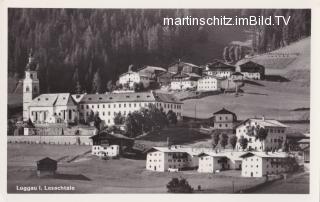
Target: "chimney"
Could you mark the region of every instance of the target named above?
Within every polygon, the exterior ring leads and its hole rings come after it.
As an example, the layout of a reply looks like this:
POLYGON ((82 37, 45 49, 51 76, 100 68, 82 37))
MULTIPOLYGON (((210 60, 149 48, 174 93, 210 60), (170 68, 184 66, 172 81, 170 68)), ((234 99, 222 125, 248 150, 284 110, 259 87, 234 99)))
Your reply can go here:
POLYGON ((262 117, 262 121, 265 121, 265 116, 263 115, 262 117))

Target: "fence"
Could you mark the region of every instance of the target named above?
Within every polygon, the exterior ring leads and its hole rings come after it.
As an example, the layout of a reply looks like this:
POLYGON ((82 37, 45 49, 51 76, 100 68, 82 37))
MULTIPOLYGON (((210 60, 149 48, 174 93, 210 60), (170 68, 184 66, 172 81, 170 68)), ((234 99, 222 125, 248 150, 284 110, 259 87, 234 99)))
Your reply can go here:
POLYGON ((48 136, 7 136, 7 142, 10 143, 17 143, 36 144, 60 144, 69 145, 67 144, 74 145, 92 145, 92 140, 89 138, 92 136, 77 136, 73 135, 67 136, 55 136, 52 135, 48 136))

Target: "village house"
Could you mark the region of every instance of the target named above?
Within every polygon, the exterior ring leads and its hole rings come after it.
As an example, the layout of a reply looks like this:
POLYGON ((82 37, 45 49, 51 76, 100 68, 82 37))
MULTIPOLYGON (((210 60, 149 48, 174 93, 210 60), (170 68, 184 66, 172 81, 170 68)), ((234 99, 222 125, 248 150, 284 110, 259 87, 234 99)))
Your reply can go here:
POLYGON ((199 156, 199 163, 198 172, 203 173, 215 173, 216 171, 227 170, 231 169, 234 170, 241 170, 242 160, 243 159, 239 157, 245 153, 241 152, 229 152, 231 151, 225 152, 215 152, 211 152, 201 153, 199 156))
MULTIPOLYGON (((248 119, 239 124, 236 128, 236 135, 238 140, 242 137, 248 140, 247 150, 263 151, 268 151, 281 149, 283 145, 286 141, 286 128, 289 127, 285 125, 276 120, 270 119, 265 119, 264 117, 260 119, 254 118, 248 119), (262 140, 256 137, 259 130, 259 128, 263 128, 268 135, 262 140)), ((238 150, 242 150, 241 146, 238 141, 236 147, 238 150)))
POLYGON ((249 152, 247 153, 242 155, 241 158, 243 158, 241 175, 244 177, 262 177, 268 175, 279 174, 287 172, 291 169, 290 168, 287 163, 288 161, 288 155, 284 152, 249 152))
POLYGON ((182 72, 173 76, 171 82, 170 88, 173 90, 178 90, 195 89, 197 86, 197 82, 200 77, 199 75, 192 73, 182 73, 182 72))
POLYGON ((142 76, 149 79, 149 80, 153 80, 156 81, 156 78, 161 74, 167 71, 165 70, 167 69, 165 69, 161 67, 149 66, 145 66, 137 70, 138 74, 139 72, 140 77, 142 76))
POLYGON ((240 65, 239 64, 240 70, 240 71, 244 76, 244 78, 248 79, 252 79, 257 80, 264 79, 265 75, 265 67, 257 63, 250 61, 247 62, 240 65))
POLYGON ((210 63, 206 65, 206 68, 203 73, 205 75, 214 76, 222 78, 227 78, 231 77, 231 76, 235 71, 235 67, 230 65, 226 64, 223 62, 219 60, 216 60, 212 63, 210 63))
POLYGON ((170 86, 171 81, 172 77, 176 74, 168 71, 166 72, 160 73, 157 77, 157 81, 161 87, 166 86, 170 86))
POLYGON ((169 94, 150 91, 151 92, 128 93, 122 93, 114 94, 116 93, 104 94, 85 94, 79 104, 79 113, 80 119, 87 121, 90 114, 94 114, 98 113, 100 118, 107 126, 114 125, 114 117, 119 113, 124 116, 126 116, 130 113, 137 111, 143 108, 147 108, 151 105, 153 105, 160 109, 161 107, 166 114, 170 110, 177 114, 178 121, 181 117, 181 108, 182 104, 173 94, 169 94))
POLYGON ((142 82, 145 85, 149 84, 149 78, 148 78, 144 76, 140 76, 140 74, 139 73, 132 70, 133 66, 134 65, 130 65, 127 72, 124 73, 119 76, 119 84, 121 84, 123 86, 127 85, 131 88, 133 88, 134 83, 138 83, 142 82))
POLYGON ((222 108, 222 109, 214 113, 213 112, 213 117, 211 117, 211 120, 213 124, 213 128, 215 129, 222 130, 229 130, 233 131, 235 123, 237 122, 237 118, 236 114, 232 112, 227 110, 224 108, 222 108))
POLYGON ((198 75, 202 75, 202 67, 200 67, 191 63, 184 62, 179 59, 178 61, 173 63, 169 65, 168 69, 169 70, 167 71, 175 74, 182 73, 189 73, 187 74, 193 73, 198 75))
POLYGON ((230 79, 234 80, 235 81, 243 81, 244 77, 244 75, 240 72, 235 72, 231 74, 230 79))
POLYGON ((221 79, 219 77, 211 76, 207 75, 209 76, 204 76, 197 81, 197 91, 219 91, 221 88, 221 79))
POLYGON ((172 169, 176 170, 191 169, 195 169, 198 167, 199 161, 198 155, 203 152, 211 151, 211 149, 205 148, 196 148, 184 147, 177 145, 173 145, 168 147, 154 147, 148 151, 147 155, 146 164, 146 169, 151 171, 155 171, 164 172, 172 169))
POLYGON ((134 143, 134 139, 124 136, 124 135, 111 132, 101 131, 100 133, 89 138, 92 139, 92 155, 94 155, 102 157, 117 157, 121 155, 125 150, 132 147, 134 143))
POLYGON ((199 155, 199 165, 198 172, 203 173, 214 173, 218 170, 222 170, 226 169, 228 160, 224 154, 220 153, 211 152, 209 153, 203 153, 199 155))

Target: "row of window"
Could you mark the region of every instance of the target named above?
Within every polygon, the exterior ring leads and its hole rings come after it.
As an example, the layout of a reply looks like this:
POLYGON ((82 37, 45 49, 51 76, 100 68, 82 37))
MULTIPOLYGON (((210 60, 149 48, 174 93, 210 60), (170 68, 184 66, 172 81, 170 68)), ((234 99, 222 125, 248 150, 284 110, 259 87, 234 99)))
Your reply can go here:
MULTIPOLYGON (((91 110, 92 109, 94 109, 96 107, 98 110, 101 106, 101 108, 106 108, 106 106, 110 109, 111 107, 116 108, 125 108, 128 106, 129 108, 134 107, 148 107, 148 106, 153 103, 144 102, 146 103, 128 103, 110 104, 91 104, 91 110)), ((170 109, 181 109, 181 105, 177 104, 167 103, 156 103, 156 106, 162 107, 170 109)), ((90 105, 88 104, 81 104, 80 107, 84 110, 85 108, 88 109, 90 108, 90 105)))
MULTIPOLYGON (((270 129, 266 128, 266 131, 269 133, 284 133, 285 131, 285 129, 270 129)), ((245 129, 241 130, 243 129, 238 129, 238 131, 239 133, 243 131, 244 133, 248 131, 245 129)))

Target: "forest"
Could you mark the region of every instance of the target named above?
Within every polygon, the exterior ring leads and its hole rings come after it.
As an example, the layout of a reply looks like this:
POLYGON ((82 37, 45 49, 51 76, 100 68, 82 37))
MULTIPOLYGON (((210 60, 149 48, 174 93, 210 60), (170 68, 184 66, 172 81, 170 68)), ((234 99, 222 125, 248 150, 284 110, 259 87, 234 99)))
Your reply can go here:
POLYGON ((32 49, 39 64, 39 71, 40 89, 42 93, 66 92, 74 92, 78 91, 90 93, 105 92, 108 84, 115 83, 119 75, 127 70, 129 65, 133 64, 136 69, 146 65, 166 67, 179 59, 199 65, 202 65, 215 59, 224 59, 234 62, 244 56, 239 53, 239 47, 229 44, 233 41, 241 41, 250 40, 251 44, 249 48, 252 54, 266 52, 289 44, 294 41, 310 35, 311 17, 311 10, 265 9, 240 10, 230 9, 226 10, 208 9, 159 9, 155 10, 149 9, 55 9, 9 8, 8 13, 8 70, 9 76, 19 79, 23 78, 29 51, 32 49), (278 15, 291 16, 290 24, 286 26, 222 27, 198 26, 174 26, 162 27, 162 21, 164 17, 211 17, 215 15, 224 15, 228 16, 241 15, 278 15))

